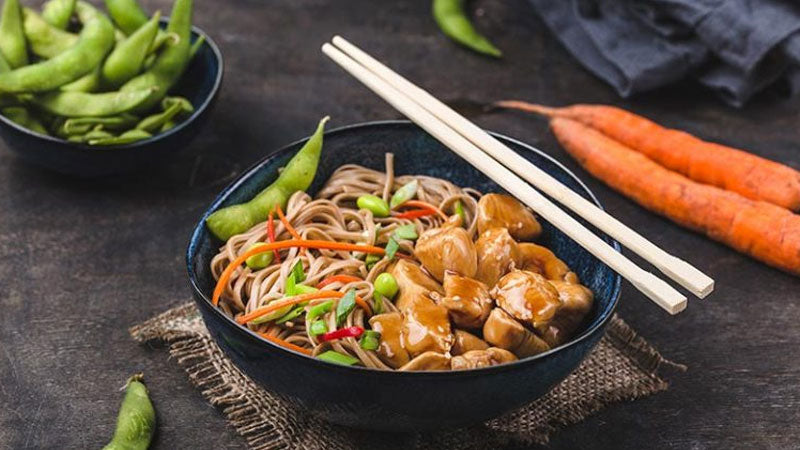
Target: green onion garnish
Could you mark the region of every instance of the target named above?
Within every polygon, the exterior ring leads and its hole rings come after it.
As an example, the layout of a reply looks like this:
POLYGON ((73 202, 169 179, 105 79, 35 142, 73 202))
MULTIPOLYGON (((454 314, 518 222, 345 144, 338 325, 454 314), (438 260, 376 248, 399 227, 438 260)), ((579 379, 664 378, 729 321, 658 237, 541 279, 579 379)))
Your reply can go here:
POLYGON ((309 310, 306 317, 306 321, 312 321, 318 317, 331 311, 333 304, 333 300, 328 300, 328 301, 314 305, 309 310))
POLYGON ((467 221, 466 214, 463 208, 462 202, 458 199, 455 203, 455 211, 456 213, 460 218, 462 222, 462 226, 467 227, 467 221))
POLYGON ((393 209, 411 199, 415 196, 418 188, 418 181, 415 179, 398 189, 393 195, 390 201, 390 207, 393 209))
POLYGON ((308 294, 309 293, 317 292, 319 289, 316 288, 311 286, 303 285, 296 285, 294 289, 296 295, 308 294))
POLYGON ((398 226, 395 230, 393 235, 395 239, 399 239, 414 240, 418 238, 418 235, 414 224, 405 224, 407 225, 398 226))
POLYGON ((316 336, 324 334, 328 332, 328 328, 326 323, 321 320, 316 320, 310 323, 309 330, 310 334, 316 336))
POLYGON ((305 272, 304 274, 302 261, 298 261, 293 267, 290 273, 290 276, 294 276, 295 282, 300 283, 306 279, 305 272))
MULTIPOLYGON (((255 319, 250 322, 252 324, 261 324, 272 321, 283 316, 288 313, 293 308, 292 304, 287 306, 279 309, 263 316, 259 317, 255 319)), ((275 299, 270 302, 276 301, 280 299, 275 299)))
POLYGON ((347 317, 350 313, 355 308, 356 304, 355 297, 356 299, 356 293, 354 289, 350 289, 345 296, 340 299, 336 307, 336 320, 337 326, 341 326, 345 321, 347 317))
POLYGON ((359 363, 359 360, 348 355, 342 354, 332 350, 330 350, 325 352, 318 355, 317 359, 336 364, 344 365, 349 366, 359 363))
POLYGON ((305 305, 307 302, 304 304, 300 304, 293 309, 288 313, 284 315, 275 321, 276 324, 281 324, 292 320, 302 315, 305 311, 305 305))
POLYGON ((381 314, 383 310, 383 297, 381 294, 374 290, 373 294, 374 304, 373 306, 374 314, 381 314))
POLYGON ((361 348, 368 350, 375 350, 379 347, 381 333, 373 330, 365 330, 361 337, 359 341, 361 348))
POLYGON ((366 266, 368 270, 372 268, 381 258, 379 255, 372 254, 368 254, 365 260, 366 266))
POLYGON ((395 238, 392 235, 389 239, 387 244, 385 248, 385 256, 390 259, 393 259, 396 253, 399 249, 399 244, 395 238))

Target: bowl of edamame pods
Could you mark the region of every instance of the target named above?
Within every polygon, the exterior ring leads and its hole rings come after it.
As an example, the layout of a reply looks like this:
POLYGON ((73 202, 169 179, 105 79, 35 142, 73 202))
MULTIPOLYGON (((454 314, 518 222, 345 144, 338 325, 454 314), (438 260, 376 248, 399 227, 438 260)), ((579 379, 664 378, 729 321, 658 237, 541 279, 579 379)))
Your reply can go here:
POLYGON ((162 18, 159 11, 149 16, 135 0, 104 0, 105 9, 83 0, 47 0, 40 11, 24 7, 16 0, 4 0, 0 20, 0 136, 11 150, 26 161, 63 173, 84 176, 100 176, 131 170, 149 162, 178 154, 200 130, 215 99, 222 81, 223 61, 219 49, 207 34, 192 25, 193 0, 174 0, 170 17, 162 18))

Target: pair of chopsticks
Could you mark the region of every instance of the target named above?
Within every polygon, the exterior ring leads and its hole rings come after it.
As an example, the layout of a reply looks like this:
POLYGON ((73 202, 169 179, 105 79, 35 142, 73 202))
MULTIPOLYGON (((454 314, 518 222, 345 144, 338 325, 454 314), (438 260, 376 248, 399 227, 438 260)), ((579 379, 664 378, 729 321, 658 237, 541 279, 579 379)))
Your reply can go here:
POLYGON ((322 46, 322 51, 349 73, 419 126, 531 208, 543 218, 559 229, 631 283, 640 291, 672 315, 686 308, 687 298, 663 280, 642 269, 597 236, 531 186, 536 187, 645 259, 673 280, 702 299, 713 290, 714 280, 686 262, 668 253, 573 191, 431 95, 413 84, 343 38, 337 36, 322 46))

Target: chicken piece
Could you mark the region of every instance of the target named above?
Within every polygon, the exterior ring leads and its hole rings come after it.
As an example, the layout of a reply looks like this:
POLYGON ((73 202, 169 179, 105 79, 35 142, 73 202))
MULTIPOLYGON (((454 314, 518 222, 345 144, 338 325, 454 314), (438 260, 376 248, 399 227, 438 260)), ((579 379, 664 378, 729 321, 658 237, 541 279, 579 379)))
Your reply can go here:
POLYGON ((499 306, 513 317, 534 327, 545 325, 551 321, 561 305, 558 290, 540 274, 527 271, 516 270, 507 274, 500 279, 491 294, 499 306))
POLYGON ((403 347, 414 357, 428 351, 443 353, 449 352, 454 340, 451 330, 447 309, 437 304, 427 296, 418 296, 409 303, 403 313, 404 317, 402 331, 403 347))
POLYGON ((410 357, 402 343, 401 333, 403 322, 402 314, 396 312, 376 315, 370 318, 369 322, 373 330, 381 333, 381 337, 379 345, 376 351, 380 359, 386 364, 395 369, 404 365, 409 362, 410 357))
POLYGON ((498 365, 509 362, 514 361, 518 359, 515 355, 507 350, 495 347, 492 347, 485 350, 476 350, 467 352, 462 355, 453 357, 451 361, 451 370, 465 370, 498 365))
POLYGON ((492 308, 493 302, 485 285, 479 281, 458 275, 449 271, 444 274, 444 283, 445 297, 438 303, 448 310, 450 318, 457 327, 475 329, 482 327, 492 308))
POLYGON ((522 243, 518 245, 519 257, 519 263, 517 268, 542 274, 549 280, 565 281, 571 283, 580 283, 577 275, 569 269, 569 267, 550 250, 545 247, 531 243, 522 243))
POLYGON ((432 371, 450 370, 451 357, 447 355, 431 351, 428 351, 417 356, 397 370, 404 371, 434 370, 432 371))
POLYGON ((502 276, 514 268, 519 258, 518 245, 505 228, 494 228, 481 233, 475 245, 477 252, 477 256, 478 266, 475 278, 481 281, 491 288, 493 287, 502 276))
POLYGON ((474 335, 466 331, 457 329, 454 333, 454 342, 449 353, 454 356, 463 354, 470 351, 479 350, 485 350, 489 348, 489 346, 485 341, 474 335))
POLYGON ((473 278, 477 270, 477 255, 474 243, 465 229, 454 226, 446 226, 425 231, 418 239, 414 251, 416 257, 427 271, 438 281, 442 281, 446 270, 450 270, 467 277, 473 278))
POLYGON ((425 296, 427 297, 445 294, 441 285, 426 274, 423 271, 420 267, 412 262, 405 260, 400 260, 391 268, 390 272, 394 277, 398 285, 398 294, 395 298, 394 304, 403 312, 407 304, 411 304, 412 300, 420 296, 425 296))
POLYGON ((543 340, 527 329, 520 323, 507 313, 500 308, 495 308, 490 314, 483 328, 484 339, 491 345, 510 351, 520 358, 531 356, 549 350, 550 346, 543 340))
POLYGON ((574 333, 581 324, 592 307, 593 301, 593 294, 591 290, 582 285, 570 283, 562 281, 551 281, 550 283, 555 287, 558 292, 561 305, 554 319, 547 325, 537 330, 544 340, 552 347, 560 345, 567 341, 574 333))
POLYGON ((477 208, 477 226, 479 235, 492 228, 506 228, 514 239, 522 241, 530 241, 536 239, 541 233, 542 229, 532 212, 516 199, 507 195, 499 194, 486 194, 480 198, 477 208))

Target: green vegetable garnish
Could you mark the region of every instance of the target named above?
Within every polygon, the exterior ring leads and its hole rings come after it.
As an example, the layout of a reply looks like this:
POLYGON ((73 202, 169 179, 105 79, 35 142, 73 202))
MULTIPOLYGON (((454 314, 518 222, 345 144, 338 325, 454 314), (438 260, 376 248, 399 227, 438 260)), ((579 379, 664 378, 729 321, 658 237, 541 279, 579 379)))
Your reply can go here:
POLYGON ((398 285, 396 280, 389 272, 384 272, 377 276, 373 283, 375 291, 391 299, 395 296, 398 290, 398 285))
POLYGON ((350 312, 355 308, 356 304, 355 297, 356 299, 356 291, 352 288, 345 296, 340 299, 336 307, 336 320, 337 326, 341 326, 345 321, 350 312))
POLYGON ((321 320, 316 320, 310 323, 309 330, 310 334, 315 336, 324 334, 328 332, 328 328, 326 324, 321 320))
POLYGON ((365 330, 361 337, 359 341, 361 348, 368 350, 375 350, 379 347, 381 333, 373 330, 365 330))
POLYGON ((371 211, 375 217, 388 217, 390 214, 390 209, 388 204, 381 198, 374 195, 369 194, 358 197, 357 202, 357 206, 361 209, 365 209, 371 211))
POLYGON ((383 296, 379 293, 376 290, 373 294, 374 304, 373 310, 374 308, 374 314, 381 314, 383 311, 383 296))
POLYGON ((318 317, 331 311, 333 306, 333 300, 328 300, 328 301, 314 305, 309 310, 306 317, 306 321, 312 321, 318 317))
MULTIPOLYGON (((270 313, 266 314, 251 321, 250 323, 255 324, 261 324, 275 320, 285 315, 290 312, 294 305, 288 305, 284 307, 270 313)), ((269 302, 276 301, 280 299, 276 299, 269 302)))
POLYGON ((359 363, 359 360, 348 355, 345 355, 332 350, 330 350, 325 352, 318 355, 317 359, 336 364, 344 365, 349 366, 359 363))
POLYGON ((418 182, 416 179, 408 183, 403 186, 395 192, 390 200, 390 205, 391 209, 393 209, 405 202, 412 199, 416 194, 418 187, 418 182))
POLYGON ((298 261, 293 267, 290 273, 290 276, 294 276, 296 283, 299 283, 306 280, 306 276, 303 270, 303 266, 302 261, 298 261))
POLYGON ((455 211, 456 213, 460 218, 463 226, 467 227, 467 221, 466 214, 463 208, 462 202, 458 199, 455 203, 455 211))
POLYGON ((385 256, 390 259, 393 259, 396 253, 399 249, 399 244, 393 235, 391 236, 385 248, 385 256))
POLYGON ((392 235, 397 239, 416 240, 418 236, 415 225, 413 224, 408 224, 397 227, 392 235))
MULTIPOLYGON (((273 252, 264 252, 251 256, 246 259, 246 264, 250 269, 255 270, 260 270, 265 268, 269 266, 272 262, 274 257, 273 252)), ((258 247, 262 247, 268 245, 265 243, 255 243, 247 249, 248 251, 258 247)))
POLYGON ((367 269, 371 269, 381 258, 379 255, 372 254, 368 254, 366 257, 365 261, 367 269))
POLYGON ((277 324, 281 324, 292 320, 302 315, 305 311, 305 305, 308 303, 306 302, 300 304, 293 309, 288 313, 281 317, 274 322, 277 324))

